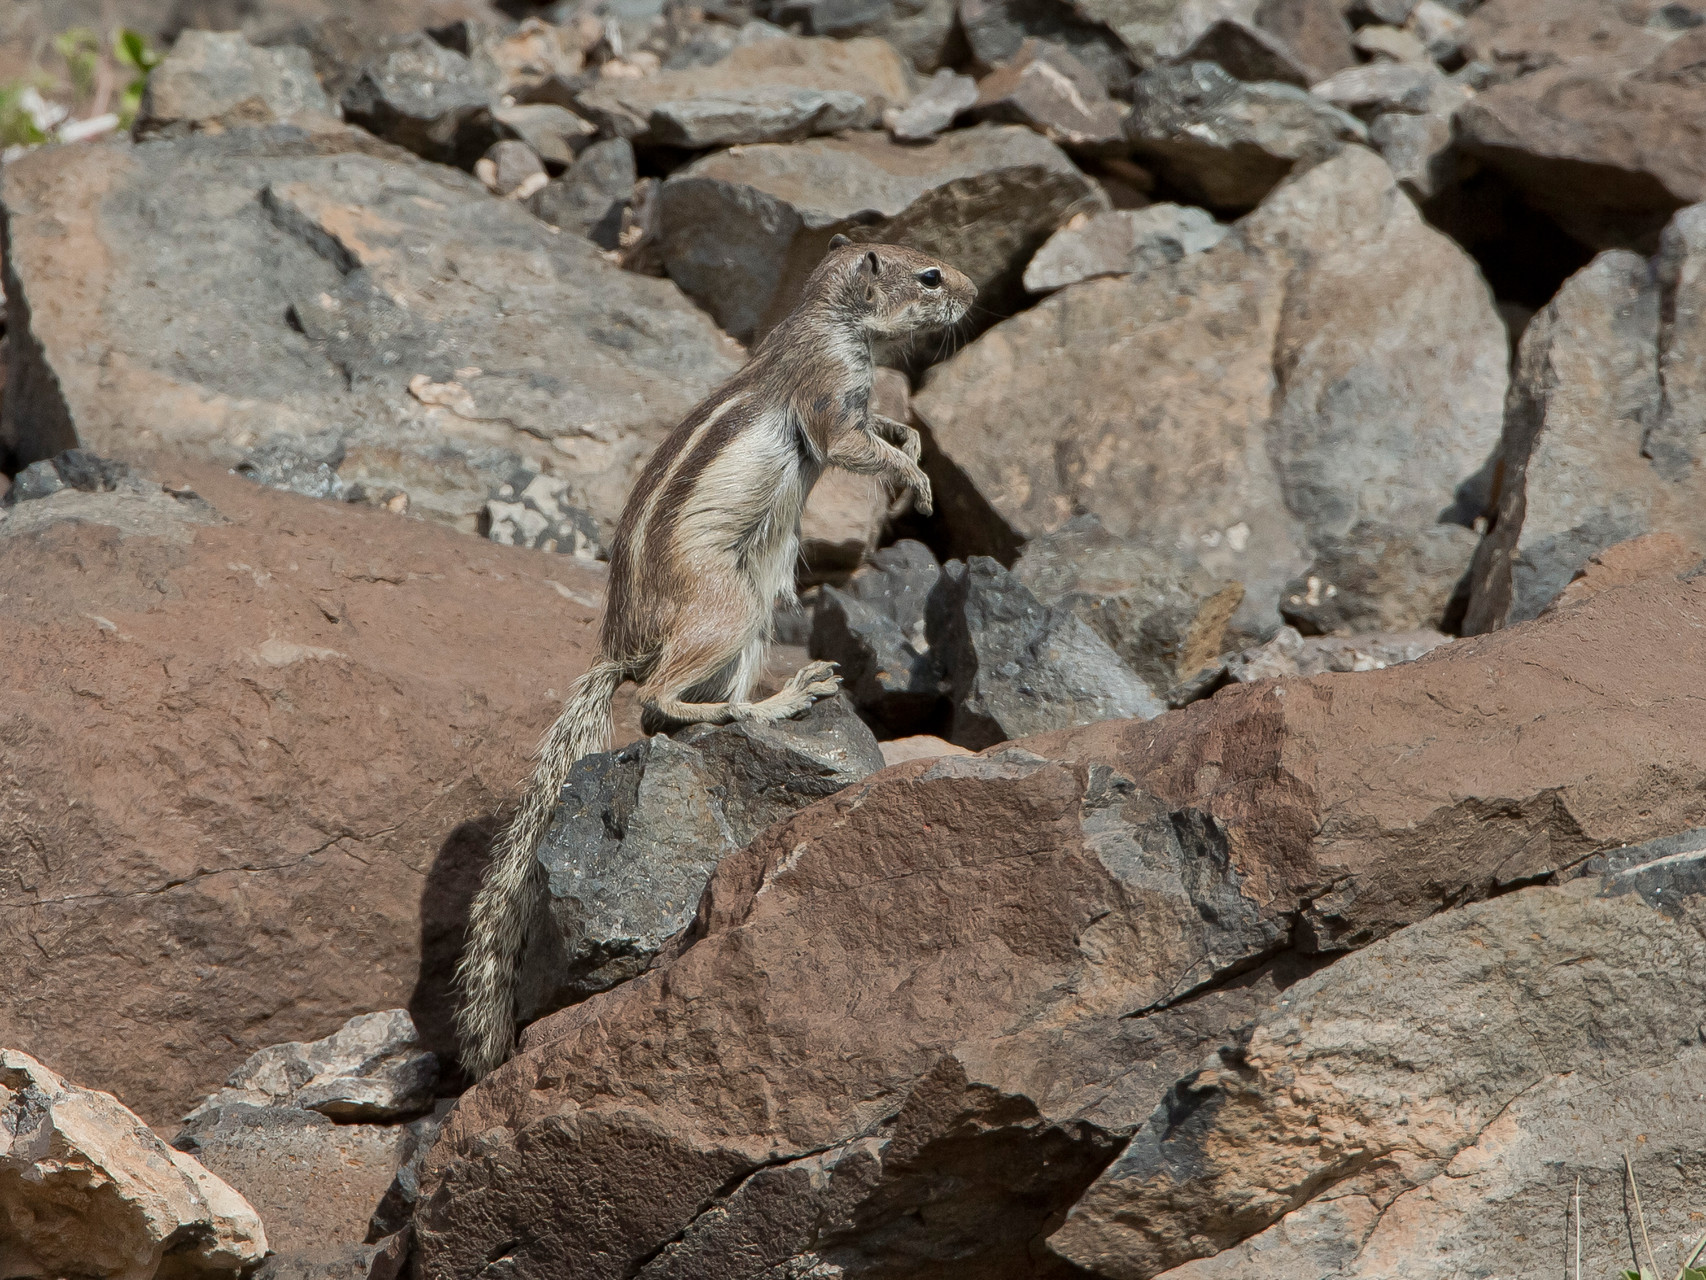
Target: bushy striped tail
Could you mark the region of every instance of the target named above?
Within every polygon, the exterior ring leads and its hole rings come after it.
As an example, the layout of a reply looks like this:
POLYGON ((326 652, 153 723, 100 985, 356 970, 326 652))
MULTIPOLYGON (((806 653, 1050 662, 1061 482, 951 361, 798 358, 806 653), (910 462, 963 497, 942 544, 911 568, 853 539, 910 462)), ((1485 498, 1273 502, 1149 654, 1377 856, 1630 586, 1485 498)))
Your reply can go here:
POLYGON ((572 765, 583 756, 605 749, 611 729, 611 702, 624 674, 619 664, 601 661, 580 678, 536 753, 537 764, 519 808, 495 844, 480 890, 472 902, 464 949, 455 978, 459 995, 456 1022, 464 1069, 476 1081, 503 1063, 513 1051, 516 1019, 515 996, 520 957, 543 885, 534 868, 534 853, 549 830, 558 796, 572 765))

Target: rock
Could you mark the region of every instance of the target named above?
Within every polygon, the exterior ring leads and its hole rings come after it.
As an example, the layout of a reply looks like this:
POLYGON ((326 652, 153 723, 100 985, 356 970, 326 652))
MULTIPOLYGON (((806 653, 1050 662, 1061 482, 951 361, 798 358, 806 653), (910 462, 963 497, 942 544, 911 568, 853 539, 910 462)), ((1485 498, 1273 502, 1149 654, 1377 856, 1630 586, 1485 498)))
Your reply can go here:
POLYGON ((1604 57, 1626 64, 1644 62, 1668 45, 1677 33, 1649 20, 1661 3, 1638 3, 1625 6, 1607 6, 1594 0, 1486 0, 1471 12, 1461 36, 1461 50, 1468 60, 1489 65, 1501 82, 1563 64, 1604 57))
POLYGON ((976 64, 988 69, 1009 61, 1017 54, 1025 39, 1033 37, 1067 49, 1094 72, 1109 92, 1124 94, 1134 71, 1132 52, 1124 38, 1086 8, 1035 0, 958 0, 959 24, 976 64))
POLYGON ((1242 600, 1243 588, 1195 566, 1111 535, 1093 518, 1082 518, 1028 542, 1012 573, 1044 604, 1069 610, 1094 630, 1159 696, 1213 663, 1222 652, 1241 643, 1228 627, 1242 600))
POLYGON ((1246 588, 1234 627, 1256 637, 1270 634, 1285 586, 1308 567, 1316 544, 1371 519, 1428 538, 1462 482, 1478 473, 1495 445, 1507 378, 1506 334, 1475 266, 1457 247, 1425 225, 1379 158, 1355 147, 1291 180, 1215 247, 1141 277, 1087 281, 1056 293, 930 371, 913 405, 941 451, 989 504, 994 520, 1022 539, 1055 531, 1080 514, 1095 515, 1110 533, 1246 588))
POLYGON ((1369 63, 1344 70, 1312 87, 1312 94, 1366 122, 1371 122, 1387 112, 1422 114, 1433 108, 1436 95, 1451 82, 1434 67, 1391 61, 1369 63))
POLYGON ((623 213, 632 197, 638 179, 633 147, 627 140, 618 138, 596 142, 587 148, 565 176, 547 184, 531 199, 530 208, 544 222, 584 236, 606 250, 617 248, 623 213))
POLYGON ((1306 89, 1317 78, 1312 69, 1303 66, 1283 41, 1249 21, 1234 17, 1216 19, 1184 52, 1178 60, 1184 63, 1205 62, 1214 63, 1237 80, 1248 82, 1279 82, 1306 89))
POLYGON ((1569 234, 1592 248, 1650 247, 1655 235, 1678 208, 1706 198, 1706 161, 1697 141, 1706 131, 1706 106, 1698 91, 1698 68, 1706 58, 1706 31, 1695 28, 1645 56, 1632 49, 1623 58, 1606 53, 1549 67, 1479 94, 1457 114, 1462 148, 1511 180, 1534 206, 1551 216, 1569 234))
POLYGON ((474 166, 474 174, 493 194, 510 199, 524 200, 541 190, 549 182, 545 167, 537 153, 523 141, 504 140, 493 144, 474 166))
POLYGON ((179 133, 205 127, 264 124, 307 116, 332 117, 336 109, 316 78, 309 53, 297 47, 255 48, 240 34, 188 30, 149 76, 135 124, 136 136, 179 133))
POLYGON ((151 487, 145 482, 133 485, 131 469, 124 463, 104 458, 80 449, 70 449, 52 458, 33 463, 19 471, 5 493, 0 495, 0 508, 12 507, 22 502, 42 499, 67 489, 92 493, 111 492, 119 489, 147 493, 151 487))
POLYGON ((917 71, 927 76, 955 60, 956 18, 954 0, 773 0, 769 10, 775 20, 789 26, 799 23, 807 34, 845 39, 864 36, 882 38, 904 55, 917 71))
POLYGON ((1460 525, 1440 524, 1406 532, 1366 521, 1342 536, 1323 538, 1308 569, 1284 588, 1278 609, 1287 622, 1305 634, 1386 632, 1422 629, 1454 629, 1466 604, 1466 575, 1479 540, 1474 532, 1460 525))
POLYGON ((403 1127, 404 1138, 398 1148, 401 1159, 392 1182, 369 1219, 367 1240, 394 1239, 399 1233, 412 1234, 410 1225, 419 1196, 419 1179, 427 1155, 439 1136, 445 1117, 454 1105, 453 1100, 441 1100, 431 1115, 422 1117, 403 1127))
POLYGON ((947 712, 943 675, 925 637, 925 603, 941 573, 933 555, 920 543, 905 539, 872 555, 870 564, 854 573, 843 587, 823 586, 814 612, 810 640, 811 657, 836 662, 844 689, 863 717, 887 737, 917 733, 922 726, 936 726, 947 712))
POLYGON ((998 312, 1021 299, 1018 276, 1037 247, 1076 211, 1105 209, 1107 200, 1058 147, 1027 129, 1014 126, 984 126, 950 133, 924 146, 901 146, 866 134, 780 146, 751 147, 709 155, 673 175, 662 185, 659 212, 662 256, 669 276, 738 339, 757 339, 789 312, 833 234, 900 243, 948 261, 971 277, 979 289, 979 306, 998 312))
POLYGON ((536 17, 527 17, 511 30, 490 24, 464 23, 464 30, 472 28, 472 36, 460 51, 493 68, 497 94, 523 104, 555 101, 571 84, 585 63, 580 37, 573 24, 557 26, 536 17))
MULTIPOLYGON (((1100 723, 981 754, 904 763, 797 814, 718 867, 690 945, 651 973, 530 1027, 524 1052, 462 1097, 426 1165, 415 1228, 424 1280, 474 1273, 502 1245, 519 1273, 654 1277, 832 1273, 1016 1276, 1047 1274, 1043 1242, 1180 1079, 1258 1020, 1295 1015, 1298 981, 1332 976, 1331 957, 1434 915, 1577 866, 1597 853, 1701 827, 1706 817, 1705 705, 1672 676, 1706 662, 1706 633, 1677 622, 1706 608, 1706 579, 1609 591, 1559 619, 1454 645, 1429 661, 1367 673, 1239 687, 1154 721, 1100 723)), ((1627 901, 1653 923, 1618 954, 1641 958, 1615 1001, 1595 1003, 1597 964, 1576 978, 1568 920, 1530 942, 1527 922, 1445 948, 1464 973, 1523 947, 1571 993, 1546 1020, 1591 1046, 1598 1027, 1637 1026, 1627 1041, 1698 1053, 1682 1001, 1697 1003, 1698 982, 1665 957, 1700 950, 1695 924, 1627 901), (1659 973, 1675 977, 1650 1007, 1640 995, 1659 973)), ((1543 1075, 1558 1068, 1514 1031, 1473 1039, 1474 1051, 1543 1075)), ((1425 994, 1406 968, 1370 962, 1362 972, 1425 994)), ((1676 1122, 1653 1169, 1699 1127, 1676 1122)), ((1459 1113, 1441 1088, 1438 1114, 1490 1114, 1479 1095, 1459 1113)), ((1403 1112, 1371 1100, 1364 1115, 1394 1122, 1403 1112)), ((1284 1136, 1254 1131, 1256 1150, 1277 1151, 1284 1136)), ((1553 1181, 1543 1202, 1559 1213, 1565 1185, 1553 1181)), ((1288 1148, 1301 1161, 1320 1147, 1298 1136, 1288 1148)), ((1366 992, 1346 1013, 1379 1017, 1366 992)))
POLYGON ((1367 140, 1361 123, 1294 86, 1275 83, 1244 84, 1211 63, 1195 62, 1183 65, 1153 68, 1133 82, 1133 109, 1126 122, 1126 134, 1139 159, 1195 201, 1216 209, 1243 210, 1255 205, 1296 166, 1313 164, 1337 152, 1346 143, 1367 140))
POLYGON ((1216 245, 1229 230, 1203 209, 1163 202, 1140 209, 1110 211, 1092 215, 1079 215, 1055 233, 1037 252, 1025 269, 1023 283, 1028 292, 1041 295, 1087 279, 1110 275, 1138 276, 1216 245))
POLYGON ((486 504, 484 518, 486 536, 501 545, 520 546, 565 553, 583 560, 604 560, 608 558, 597 521, 590 514, 568 502, 569 484, 559 477, 521 469, 497 490, 486 504))
POLYGON ((971 111, 979 120, 1026 125, 1067 150, 1090 155, 1124 151, 1122 127, 1126 109, 1109 97, 1097 76, 1065 49, 1028 37, 1011 60, 996 68, 978 84, 978 94, 971 111))
POLYGON ((1467 20, 1458 12, 1436 0, 1418 0, 1405 25, 1406 31, 1415 36, 1423 45, 1427 56, 1437 63, 1452 66, 1462 61, 1462 45, 1467 33, 1467 20))
POLYGON ((670 284, 624 272, 576 236, 554 234, 513 202, 495 201, 468 176, 410 159, 350 128, 313 136, 280 126, 132 145, 114 142, 32 154, 7 167, 5 214, 12 353, 0 438, 26 464, 78 444, 117 458, 192 457, 245 468, 266 481, 328 497, 376 497, 474 533, 487 497, 522 465, 568 479, 572 504, 594 514, 607 537, 643 458, 691 406, 738 367, 739 352, 670 284))
POLYGON ((952 706, 948 740, 975 750, 1029 734, 1110 719, 1151 718, 1165 709, 1141 678, 1123 663, 1106 641, 1068 609, 1043 607, 1026 587, 992 558, 974 557, 968 562, 949 561, 930 597, 925 626, 933 660, 945 674, 952 706))
POLYGON ((914 760, 976 754, 967 749, 930 735, 913 735, 880 743, 885 764, 889 766, 914 760))
POLYGON ((1422 40, 1410 32, 1398 27, 1375 25, 1358 29, 1353 42, 1358 52, 1377 62, 1385 60, 1395 63, 1431 67, 1432 63, 1427 49, 1422 40))
POLYGON ((407 1009, 398 1009, 352 1017, 335 1033, 318 1041, 280 1043, 255 1052, 227 1078, 224 1088, 206 1098, 186 1118, 186 1124, 213 1117, 223 1108, 235 1106, 258 1108, 292 1107, 317 1112, 343 1122, 389 1122, 419 1114, 431 1108, 439 1072, 437 1056, 421 1048, 418 1032, 407 1009))
POLYGON ((1355 0, 1347 8, 1347 16, 1359 27, 1372 24, 1399 26, 1405 22, 1414 8, 1417 0, 1355 0))
POLYGON ((380 1204, 412 1146, 408 1126, 337 1122, 318 1112, 294 1108, 230 1103, 205 1112, 179 1132, 173 1143, 243 1193, 267 1222, 269 1244, 282 1255, 308 1251, 318 1254, 363 1243, 374 1210, 380 1204))
POLYGON ((901 142, 919 142, 928 141, 952 127, 956 117, 979 99, 977 81, 944 67, 935 74, 904 108, 892 108, 885 113, 883 123, 895 140, 901 142))
POLYGON ((80 450, 68 450, 55 458, 32 464, 23 470, 0 502, 0 539, 23 538, 63 522, 88 522, 113 528, 120 537, 149 536, 179 543, 192 542, 198 526, 223 523, 221 516, 191 490, 169 490, 129 473, 128 467, 80 450))
POLYGON ((400 1233, 372 1244, 360 1244, 271 1255, 252 1275, 251 1280, 399 1280, 404 1275, 409 1243, 408 1233, 400 1233))
POLYGON ((1692 1028, 1695 990, 1706 969, 1698 934, 1706 843, 1698 832, 1666 856, 1640 847, 1606 856, 1604 871, 1566 885, 1530 888, 1421 922, 1296 984, 1282 1004, 1180 1082, 1073 1210, 1049 1246, 1065 1259, 1111 1280, 1162 1275, 1208 1280, 1248 1275, 1366 1279, 1393 1275, 1394 1258, 1417 1280, 1524 1272, 1532 1268, 1538 1240, 1571 1241, 1576 1194, 1584 1274, 1611 1274, 1630 1257, 1622 1151, 1630 1156, 1658 1257, 1683 1256, 1700 1234, 1689 1215, 1706 1169, 1686 1133, 1697 1123, 1706 1059, 1692 1028))
MULTIPOLYGON (((491 114, 498 124, 528 146, 554 172, 566 168, 596 145, 597 127, 564 107, 553 103, 535 103, 495 108, 491 114)), ((620 142, 604 144, 608 146, 626 146, 620 142)))
POLYGON ((1704 339, 1701 262, 1706 262, 1706 209, 1694 207, 1680 214, 1664 232, 1662 252, 1653 264, 1625 250, 1606 252, 1568 280, 1555 298, 1532 319, 1520 343, 1497 461, 1500 486, 1493 499, 1492 526, 1475 555, 1465 632, 1474 633, 1535 617, 1596 551, 1645 533, 1667 531, 1706 551, 1706 502, 1702 502, 1699 366, 1704 339))
POLYGON ((365 66, 341 97, 344 117, 375 134, 432 161, 469 167, 497 138, 491 123, 491 110, 497 100, 496 86, 463 54, 438 43, 423 33, 398 41, 365 66))
POLYGON ((843 41, 786 37, 739 47, 717 64, 639 78, 605 79, 576 95, 575 108, 610 134, 641 145, 699 148, 786 141, 877 124, 888 106, 904 106, 911 93, 908 67, 886 42, 870 39, 843 41))
POLYGON ((0 1216, 9 1226, 0 1243, 0 1269, 9 1275, 73 1275, 145 1280, 155 1275, 237 1277, 265 1257, 269 1244, 260 1219, 243 1197, 193 1159, 171 1149, 111 1094, 74 1086, 23 1051, 0 1048, 0 1216))
POLYGON ((1542 610, 1542 616, 1557 610, 1582 603, 1608 590, 1650 580, 1691 576, 1700 570, 1702 562, 1701 552, 1675 533, 1659 532, 1640 536, 1612 546, 1595 554, 1576 573, 1568 585, 1542 610))
POLYGON ((797 721, 689 727, 673 737, 659 735, 577 762, 564 786, 553 825, 536 857, 549 888, 546 909, 534 925, 521 960, 517 1003, 524 1024, 642 974, 670 941, 692 922, 704 885, 723 858, 743 847, 769 824, 884 767, 875 740, 843 699, 821 701, 797 721))
POLYGON ((1338 0, 1260 0, 1253 10, 1253 25, 1277 39, 1306 71, 1311 84, 1356 63, 1351 30, 1338 0))
MULTIPOLYGON (((150 1123, 170 1124, 263 1045, 320 1037, 357 1013, 407 1006, 428 1050, 453 1053, 447 987, 488 838, 570 681, 592 654, 602 578, 577 561, 496 546, 364 507, 318 503, 260 488, 215 467, 184 464, 170 493, 62 491, 9 508, 0 522, 0 624, 9 656, 0 680, 0 742, 9 777, 0 805, 0 947, 50 957, 28 985, 0 984, 0 1039, 123 1093, 150 1123)), ((638 720, 624 703, 617 731, 632 736, 638 720)))
POLYGON ((1351 637, 1303 636, 1292 627, 1284 626, 1271 641, 1230 657, 1224 664, 1229 678, 1242 684, 1288 676, 1312 676, 1330 672, 1353 672, 1370 671, 1416 660, 1450 640, 1449 636, 1434 630, 1417 630, 1412 632, 1363 634, 1351 637))
POLYGON ((1471 89, 1441 74, 1432 64, 1414 65, 1396 62, 1375 62, 1347 70, 1312 88, 1313 93, 1369 123, 1369 138, 1406 190, 1417 200, 1428 200, 1458 182, 1461 168, 1452 123, 1459 108, 1473 97, 1471 89))

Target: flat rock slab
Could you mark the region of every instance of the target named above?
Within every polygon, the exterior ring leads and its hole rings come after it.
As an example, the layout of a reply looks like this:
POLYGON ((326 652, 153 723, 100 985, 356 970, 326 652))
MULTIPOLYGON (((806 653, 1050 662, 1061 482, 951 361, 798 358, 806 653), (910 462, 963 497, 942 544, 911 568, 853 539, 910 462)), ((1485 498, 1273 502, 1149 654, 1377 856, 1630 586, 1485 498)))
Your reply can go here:
POLYGON ((800 288, 836 233, 903 244, 941 258, 968 274, 980 290, 979 306, 998 309, 1019 296, 1018 275, 1038 246, 1075 212, 1106 209, 1106 198, 1057 146, 1022 126, 987 126, 953 132, 922 146, 900 146, 872 133, 779 146, 741 147, 710 155, 671 176, 661 189, 659 210, 662 257, 671 278, 707 309, 728 332, 745 340, 768 331, 795 306, 800 288))
MULTIPOLYGON (((514 797, 530 752, 591 653, 603 578, 572 558, 503 547, 363 507, 317 502, 261 488, 216 468, 187 466, 178 474, 207 500, 71 490, 16 505, 0 523, 0 626, 10 655, 0 676, 0 746, 9 779, 0 802, 0 948, 46 958, 31 982, 0 984, 0 1039, 120 1094, 151 1123, 171 1124, 263 1046, 327 1037, 353 1015, 407 1006, 428 1049, 452 1053, 447 986, 496 812, 514 797)), ((638 720, 623 702, 617 732, 634 737, 638 720)))
MULTIPOLYGON (((1451 646, 1442 656, 1388 670, 1241 686, 1173 715, 1066 730, 982 754, 901 763, 775 826, 712 876, 693 943, 661 968, 533 1025, 525 1051, 462 1098, 427 1164, 416 1225, 423 1277, 463 1276, 503 1246, 519 1270, 590 1276, 760 1274, 768 1266, 1031 1275, 1041 1243, 1178 1081, 1287 996, 1281 989, 1346 949, 1614 849, 1706 825, 1706 704, 1670 676, 1706 663, 1706 633, 1681 621, 1706 609, 1706 580, 1610 590, 1557 618, 1451 646), (742 1269, 710 1270, 715 1256, 741 1260, 742 1269)), ((1618 1004, 1619 1024, 1676 1052, 1694 1024, 1652 1024, 1618 1004)), ((1537 1066, 1524 1041, 1492 1036, 1483 1048, 1537 1066)))
POLYGON ((15 314, 1 437, 26 463, 81 443, 109 456, 163 454, 247 467, 259 478, 320 496, 402 495, 410 511, 472 530, 485 501, 524 461, 571 479, 572 501, 610 528, 642 459, 689 407, 737 368, 741 353, 669 283, 619 270, 577 235, 554 233, 516 204, 494 199, 463 173, 418 161, 351 128, 313 135, 281 126, 141 144, 113 143, 34 152, 6 170, 7 289, 15 314))
POLYGON ((1282 590, 1310 563, 1312 542, 1370 519, 1421 533, 1453 507, 1457 486, 1480 470, 1497 441, 1507 379, 1506 336, 1479 271, 1460 249, 1426 225, 1378 157, 1356 147, 1292 180, 1213 248, 1132 280, 1091 280, 1063 290, 989 332, 930 374, 914 405, 941 449, 1021 538, 1052 532, 1083 513, 1097 516, 1106 529, 1245 585, 1236 627, 1258 635, 1271 632, 1282 590))

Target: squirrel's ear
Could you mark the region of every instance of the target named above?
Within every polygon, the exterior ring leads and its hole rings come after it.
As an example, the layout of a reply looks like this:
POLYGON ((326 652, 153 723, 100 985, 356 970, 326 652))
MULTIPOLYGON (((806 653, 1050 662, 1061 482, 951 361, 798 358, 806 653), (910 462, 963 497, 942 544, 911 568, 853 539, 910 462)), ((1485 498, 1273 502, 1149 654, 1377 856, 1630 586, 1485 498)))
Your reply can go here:
POLYGON ((838 233, 832 237, 828 245, 829 250, 834 250, 849 246, 852 242, 846 235, 838 233))

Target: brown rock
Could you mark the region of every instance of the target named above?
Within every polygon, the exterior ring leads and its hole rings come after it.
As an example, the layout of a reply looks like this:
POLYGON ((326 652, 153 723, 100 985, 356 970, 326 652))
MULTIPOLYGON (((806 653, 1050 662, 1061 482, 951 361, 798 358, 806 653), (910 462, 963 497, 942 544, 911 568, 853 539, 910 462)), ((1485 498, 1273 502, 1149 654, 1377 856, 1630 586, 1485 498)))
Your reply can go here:
POLYGON ((1551 67, 1590 58, 1609 58, 1621 63, 1640 63, 1664 48, 1675 33, 1651 21, 1666 0, 1644 0, 1608 5, 1596 0, 1487 0, 1471 13, 1462 37, 1462 50, 1469 59, 1491 65, 1503 79, 1512 79, 1551 67))
POLYGON ((971 109, 977 118, 996 122, 1024 124, 1068 150, 1089 154, 1124 151, 1122 127, 1126 109, 1110 97, 1098 78, 1066 49, 1028 38, 1013 58, 984 78, 978 85, 978 96, 971 109))
POLYGON ((914 735, 885 741, 880 744, 885 763, 890 766, 911 761, 945 756, 972 755, 970 750, 931 735, 914 735))
POLYGON ((770 1266, 1008 1277, 1045 1275, 1039 1241, 1179 1078, 1328 952, 1364 944, 1443 909, 1582 862, 1595 852, 1692 828, 1706 821, 1705 705, 1671 676, 1706 662, 1706 633, 1675 622, 1706 607, 1706 581, 1609 591, 1560 620, 1454 645, 1444 656, 1390 670, 1236 688, 1175 715, 1068 730, 981 755, 900 764, 774 827, 716 872, 691 945, 663 968, 533 1026, 524 1053, 462 1098, 427 1166, 416 1223, 424 1277, 463 1276, 502 1246, 518 1272, 661 1276, 753 1275, 770 1266))
MULTIPOLYGON (((318 503, 260 488, 212 467, 180 470, 212 502, 219 524, 170 519, 124 493, 66 492, 17 505, 0 524, 0 624, 10 656, 0 680, 0 942, 8 955, 43 957, 29 982, 0 984, 0 1038, 120 1092, 156 1124, 178 1116, 262 1045, 327 1035, 355 1013, 407 1005, 430 1048, 451 1051, 444 993, 494 812, 513 797, 530 751, 590 652, 601 577, 573 558, 505 548, 364 507, 318 503)), ((617 737, 633 737, 637 722, 625 712, 617 737)))
POLYGON ((1593 555, 1568 584, 1542 611, 1542 616, 1557 610, 1586 602, 1605 591, 1655 579, 1675 578, 1692 572, 1700 567, 1702 560, 1701 550, 1673 532, 1664 531, 1642 535, 1614 545, 1593 555))

